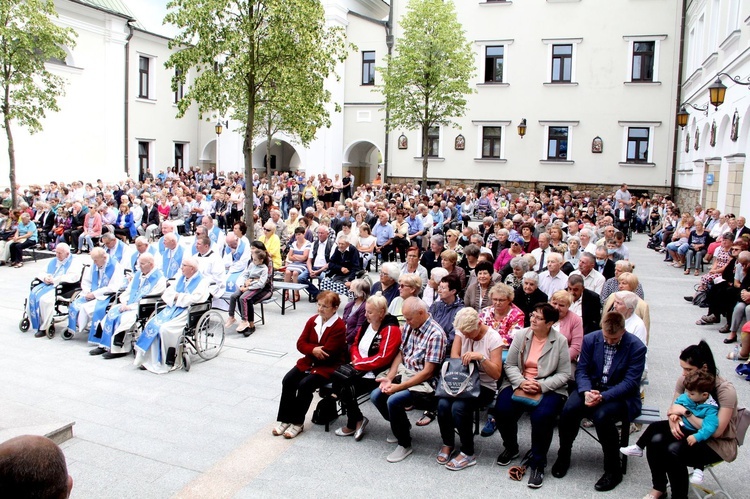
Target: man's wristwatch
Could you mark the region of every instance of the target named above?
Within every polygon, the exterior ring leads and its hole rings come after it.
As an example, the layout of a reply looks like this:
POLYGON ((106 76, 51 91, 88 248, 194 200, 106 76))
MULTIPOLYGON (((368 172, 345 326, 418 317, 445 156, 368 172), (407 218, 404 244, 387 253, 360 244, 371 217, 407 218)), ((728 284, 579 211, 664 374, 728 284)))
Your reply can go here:
POLYGON ((692 416, 693 414, 691 410, 687 409, 685 409, 684 415, 688 417, 692 416))

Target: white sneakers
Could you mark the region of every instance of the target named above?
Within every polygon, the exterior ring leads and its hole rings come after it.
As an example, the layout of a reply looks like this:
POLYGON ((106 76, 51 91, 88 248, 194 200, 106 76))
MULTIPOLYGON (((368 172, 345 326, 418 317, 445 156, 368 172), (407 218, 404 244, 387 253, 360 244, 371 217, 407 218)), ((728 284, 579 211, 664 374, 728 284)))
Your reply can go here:
POLYGON ((703 483, 704 475, 703 470, 698 469, 694 469, 689 479, 690 483, 695 484, 701 484, 703 483))
POLYGON ((627 447, 620 447, 620 453, 627 456, 639 457, 643 457, 643 449, 634 444, 627 447))
POLYGON ((292 425, 288 423, 278 422, 277 422, 276 426, 273 428, 272 433, 274 436, 279 436, 283 435, 286 430, 292 425))
POLYGON ((392 463, 396 463, 402 461, 407 457, 412 454, 413 450, 411 447, 405 448, 399 445, 391 454, 387 456, 387 461, 392 463))

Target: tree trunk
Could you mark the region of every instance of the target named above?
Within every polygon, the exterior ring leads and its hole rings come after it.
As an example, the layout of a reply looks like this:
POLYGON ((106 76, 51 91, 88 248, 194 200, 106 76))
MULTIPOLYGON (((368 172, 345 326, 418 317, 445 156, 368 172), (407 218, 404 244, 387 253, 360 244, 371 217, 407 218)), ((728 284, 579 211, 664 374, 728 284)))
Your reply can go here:
POLYGON ((255 241, 254 226, 254 208, 252 154, 253 136, 253 132, 255 116, 255 80, 251 74, 248 86, 249 93, 248 97, 247 118, 243 148, 243 152, 245 164, 245 179, 246 183, 245 194, 245 207, 244 212, 245 222, 247 226, 247 236, 250 241, 255 241))
POLYGON ((8 145, 9 169, 9 177, 11 192, 12 208, 16 208, 17 204, 16 169, 14 145, 9 116, 10 105, 9 86, 5 86, 4 90, 3 105, 2 109, 8 145))
POLYGON ((271 122, 269 118, 268 127, 266 131, 267 132, 266 151, 266 175, 270 182, 271 174, 271 143, 273 135, 271 128, 271 122))

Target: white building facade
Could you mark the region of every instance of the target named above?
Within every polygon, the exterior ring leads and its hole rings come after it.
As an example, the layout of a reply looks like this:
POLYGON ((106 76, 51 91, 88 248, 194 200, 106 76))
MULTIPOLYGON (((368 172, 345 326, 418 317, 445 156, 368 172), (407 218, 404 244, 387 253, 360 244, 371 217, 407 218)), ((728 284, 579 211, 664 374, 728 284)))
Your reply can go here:
MULTIPOLYGON (((476 92, 469 97, 466 116, 457 120, 458 128, 442 127, 433 131, 430 147, 435 157, 430 159, 429 179, 507 184, 515 186, 543 188, 550 185, 591 188, 622 183, 662 192, 669 187, 672 160, 679 43, 679 1, 667 0, 650 1, 647 6, 632 0, 589 1, 500 1, 470 0, 457 3, 458 16, 473 47, 475 59, 475 75, 470 84, 476 92), (515 130, 524 118, 528 127, 522 139, 515 130)), ((389 177, 410 179, 421 177, 421 131, 395 130, 390 139, 389 177), (397 146, 403 134, 409 147, 397 146)), ((394 0, 396 21, 406 12, 407 1, 394 0)), ((401 30, 396 24, 396 52, 401 30)))
MULTIPOLYGON (((17 125, 13 128, 18 181, 20 185, 43 184, 53 180, 90 182, 98 178, 110 183, 127 177, 138 178, 141 168, 150 168, 153 174, 179 164, 197 165, 205 145, 215 139, 213 124, 201 122, 196 111, 192 110, 182 119, 176 119, 175 93, 171 89, 171 72, 163 66, 169 56, 168 39, 142 30, 124 4, 116 0, 56 0, 55 6, 59 16, 57 23, 62 26, 73 28, 77 34, 75 48, 65 47, 67 57, 64 63, 48 63, 46 68, 66 79, 65 95, 58 100, 60 111, 56 113, 49 112, 43 122, 43 131, 33 135, 17 125)), ((8 171, 8 157, 4 153, 0 158, 0 185, 7 185, 8 171)), ((0 148, 8 150, 4 132, 0 137, 0 148)), ((208 155, 208 161, 215 161, 215 156, 208 155)))
POLYGON ((750 178, 744 175, 746 155, 750 147, 750 87, 734 83, 730 77, 739 78, 742 83, 750 83, 750 2, 738 0, 691 0, 687 4, 685 51, 682 91, 682 101, 690 115, 687 125, 680 131, 679 158, 676 175, 679 201, 682 206, 691 210, 694 204, 700 203, 705 207, 715 207, 726 213, 750 216, 750 178), (709 104, 709 88, 718 77, 727 88, 724 103, 717 109, 709 104))

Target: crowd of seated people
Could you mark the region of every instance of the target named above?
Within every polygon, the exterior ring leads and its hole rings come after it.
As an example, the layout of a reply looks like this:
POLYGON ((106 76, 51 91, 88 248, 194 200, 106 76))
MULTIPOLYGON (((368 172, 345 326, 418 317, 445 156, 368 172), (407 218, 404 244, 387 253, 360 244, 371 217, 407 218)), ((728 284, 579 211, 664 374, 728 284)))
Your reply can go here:
MULTIPOLYGON (((337 365, 353 358, 355 371, 366 379, 340 392, 350 408, 359 394, 372 390, 371 400, 390 427, 397 447, 387 460, 396 463, 411 455, 411 431, 405 409, 413 405, 424 411, 418 426, 439 419, 443 441, 436 460, 455 471, 476 463, 465 427, 465 408, 431 398, 441 361, 450 356, 478 361, 486 388, 525 392, 529 396, 551 393, 547 407, 530 412, 541 429, 552 415, 567 424, 553 476, 564 476, 570 464, 570 449, 580 418, 589 418, 602 436, 605 474, 597 484, 598 491, 614 488, 621 478, 614 466, 608 400, 608 389, 626 397, 624 415, 632 417, 640 403, 640 381, 645 364, 648 323, 642 318, 646 294, 637 277, 626 242, 629 232, 652 232, 667 255, 693 273, 704 245, 709 252, 714 232, 719 239, 704 286, 713 294, 727 272, 734 244, 742 245, 743 228, 708 215, 700 228, 692 215, 681 220, 670 199, 632 197, 625 186, 613 193, 593 197, 585 191, 511 192, 504 188, 473 190, 439 185, 422 193, 414 183, 356 185, 349 172, 339 188, 325 176, 275 174, 270 178, 254 177, 252 238, 242 218, 247 184, 242 174, 216 175, 192 171, 168 173, 115 185, 55 184, 28 189, 29 216, 39 228, 39 243, 49 246, 66 242, 74 253, 89 251, 99 273, 135 271, 145 252, 130 243, 140 235, 157 254, 165 278, 177 279, 180 287, 169 286, 172 312, 159 320, 172 321, 187 300, 231 293, 235 315, 239 301, 242 331, 252 331, 252 297, 266 294, 274 272, 282 271, 285 281, 304 283, 311 301, 318 301, 318 314, 309 320, 297 346, 304 357, 286 378, 274 434, 292 439, 304 431, 304 418, 314 390, 329 380, 337 365), (595 379, 594 373, 612 358, 599 357, 601 346, 627 337, 633 366, 640 369, 636 391, 631 390, 633 372, 613 372, 609 379, 595 379), (320 290, 325 279, 346 284, 352 306, 342 307, 338 295, 320 290), (505 366, 496 366, 498 354, 512 355, 516 373, 501 385, 493 384, 505 366), (373 283, 357 278, 374 264, 379 274, 373 283), (455 454, 449 434, 457 428, 463 450, 455 454), (479 212, 483 216, 477 229, 470 219, 479 212), (346 309, 341 324, 335 319, 338 308, 346 309), (184 238, 196 232, 195 246, 184 238), (203 282, 191 291, 196 276, 203 282), (525 347, 514 341, 521 333, 525 347), (472 345, 486 337, 485 346, 472 345)), ((489 437, 499 427, 506 445, 497 463, 508 464, 517 457, 511 424, 524 409, 507 392, 493 406, 482 434, 489 437)), ((530 487, 542 486, 550 434, 533 431, 530 487)), ((136 346, 139 363, 158 373, 165 369, 157 360, 168 344, 153 345, 153 333, 136 346)), ((82 303, 71 329, 89 331, 108 319, 96 307, 82 303)), ((750 289, 739 284, 723 291, 736 293, 738 306, 728 307, 717 297, 713 310, 729 319, 740 316, 739 301, 750 303, 750 289)), ((355 410, 337 435, 362 439, 369 421, 355 410)), ((740 319, 729 322, 735 336, 741 328, 740 319)), ((748 358, 750 343, 744 345, 737 359, 748 358)), ((13 231, 24 221, 20 216, 7 226, 13 231)), ((290 300, 299 300, 299 293, 290 292, 290 300)), ((704 322, 717 322, 718 314, 704 322)))

